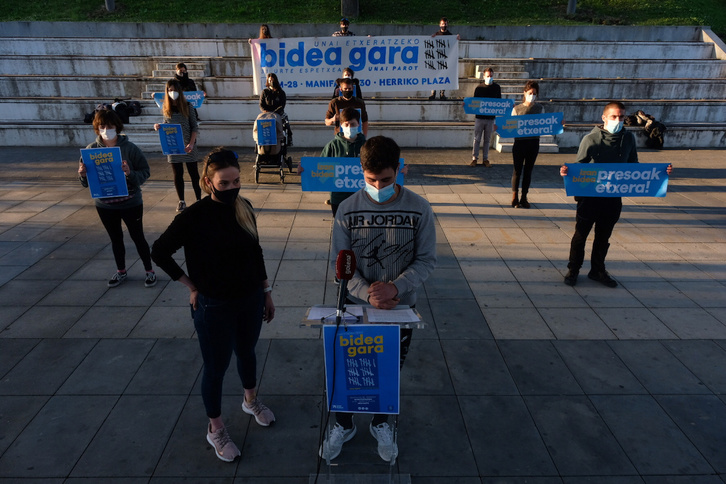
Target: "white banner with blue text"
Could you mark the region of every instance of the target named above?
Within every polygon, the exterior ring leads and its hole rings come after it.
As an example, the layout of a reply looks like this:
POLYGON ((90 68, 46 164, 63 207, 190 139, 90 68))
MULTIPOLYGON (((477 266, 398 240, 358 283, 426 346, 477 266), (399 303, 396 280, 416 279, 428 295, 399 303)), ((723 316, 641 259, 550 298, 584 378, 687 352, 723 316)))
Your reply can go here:
POLYGON ((270 73, 276 74, 285 94, 332 94, 337 79, 342 78, 342 70, 348 66, 354 71, 363 91, 384 92, 388 91, 447 90, 458 89, 458 40, 454 35, 431 37, 427 36, 335 37, 310 37, 251 40, 254 80, 254 93, 258 94, 265 85, 266 76, 270 73))

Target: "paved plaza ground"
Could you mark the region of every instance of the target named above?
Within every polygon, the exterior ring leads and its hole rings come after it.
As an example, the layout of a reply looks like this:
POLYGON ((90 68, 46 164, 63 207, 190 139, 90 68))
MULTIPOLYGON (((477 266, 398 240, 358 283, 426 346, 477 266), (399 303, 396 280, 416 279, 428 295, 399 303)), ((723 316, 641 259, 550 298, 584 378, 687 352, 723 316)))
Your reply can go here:
MULTIPOLYGON (((640 151, 641 162, 671 162, 675 168, 666 198, 628 198, 611 242, 607 269, 621 284, 613 290, 582 277, 575 288, 562 284, 576 212, 573 198, 565 196, 558 166, 575 160, 573 153, 541 154, 534 171, 529 210, 510 208, 511 155, 491 152, 492 168, 468 167, 468 150, 402 150, 410 169, 406 185, 429 200, 436 215, 438 267, 420 291, 418 308, 428 326, 416 332, 402 376, 399 457, 395 470, 421 484, 560 483, 654 483, 705 484, 726 482, 726 150, 640 151)), ((276 425, 263 429, 240 410, 242 387, 233 370, 227 375, 224 419, 243 456, 231 465, 217 459, 205 439, 206 419, 199 391, 201 360, 188 307, 188 290, 162 273, 156 287, 145 289, 143 268, 127 236, 129 281, 111 290, 105 284, 115 269, 109 241, 87 192, 75 179, 78 150, 74 148, 0 148, 0 483, 200 483, 305 484, 316 471, 323 385, 321 330, 299 326, 308 306, 335 300, 330 254, 331 214, 324 193, 302 193, 297 175, 283 186, 275 175, 263 175, 262 184, 252 182, 249 149, 244 150, 244 195, 254 203, 277 311, 276 319, 264 328, 258 348, 261 399, 276 413, 276 425)), ((146 238, 151 244, 173 219, 177 201, 163 157, 150 156, 152 175, 144 188, 146 238)), ((381 474, 388 470, 377 455, 365 416, 358 416, 359 435, 344 447, 333 473, 381 474)), ((293 159, 317 154, 296 149, 293 159)))

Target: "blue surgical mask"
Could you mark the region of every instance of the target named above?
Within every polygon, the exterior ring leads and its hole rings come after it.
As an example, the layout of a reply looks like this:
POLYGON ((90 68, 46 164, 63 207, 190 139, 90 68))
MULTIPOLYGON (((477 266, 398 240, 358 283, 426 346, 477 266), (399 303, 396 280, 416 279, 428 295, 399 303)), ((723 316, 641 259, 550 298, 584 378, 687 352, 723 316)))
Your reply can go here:
POLYGON ((622 128, 624 124, 624 122, 619 120, 609 120, 605 121, 604 126, 605 130, 612 134, 616 134, 621 131, 622 128))
POLYGON ((487 85, 491 85, 493 81, 493 78, 491 77, 485 77, 484 79, 484 83, 487 85))
POLYGON ((389 200, 395 193, 395 182, 379 190, 366 182, 365 189, 366 193, 376 202, 383 203, 389 200))

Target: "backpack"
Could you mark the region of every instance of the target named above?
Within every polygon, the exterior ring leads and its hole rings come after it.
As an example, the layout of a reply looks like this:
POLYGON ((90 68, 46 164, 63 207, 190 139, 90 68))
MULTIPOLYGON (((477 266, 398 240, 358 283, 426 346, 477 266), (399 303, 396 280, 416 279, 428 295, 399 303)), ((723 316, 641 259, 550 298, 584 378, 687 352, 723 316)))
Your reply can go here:
POLYGON ((142 109, 143 107, 139 101, 128 101, 127 104, 130 110, 129 116, 140 116, 142 113, 142 109))
POLYGON ((104 110, 111 110, 113 109, 111 105, 105 103, 97 104, 97 105, 93 112, 87 113, 84 117, 84 123, 90 124, 94 122, 93 121, 97 112, 104 110))

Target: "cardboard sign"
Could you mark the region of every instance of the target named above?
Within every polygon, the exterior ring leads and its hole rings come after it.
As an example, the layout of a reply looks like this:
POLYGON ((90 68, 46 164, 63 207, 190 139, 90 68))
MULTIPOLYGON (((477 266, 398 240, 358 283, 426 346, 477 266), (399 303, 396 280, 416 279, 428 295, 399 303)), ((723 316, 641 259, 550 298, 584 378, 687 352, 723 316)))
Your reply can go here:
POLYGON ((182 155, 186 154, 185 149, 185 143, 183 137, 182 125, 177 124, 160 124, 158 130, 162 152, 164 155, 182 155))
POLYGON ((556 135, 563 132, 563 113, 548 113, 528 115, 512 116, 499 116, 495 118, 496 131, 501 138, 535 137, 547 135, 556 135))
POLYGON ((86 174, 92 198, 102 198, 128 196, 128 190, 125 175, 122 168, 122 158, 119 146, 110 148, 98 148, 80 149, 82 160, 86 168, 86 174))
MULTIPOLYGON (((185 91, 184 94, 185 99, 189 102, 191 106, 197 109, 201 107, 205 98, 203 91, 185 91)), ((154 92, 153 95, 153 100, 161 110, 163 106, 165 94, 164 92, 154 92)))
POLYGON ((271 145, 276 146, 278 142, 277 139, 277 122, 275 118, 256 119, 257 127, 257 144, 261 146, 269 146, 271 145))
MULTIPOLYGON (((303 170, 301 177, 302 191, 347 192, 354 192, 366 186, 359 157, 301 157, 301 163, 303 170)), ((396 183, 402 186, 404 185, 404 177, 401 171, 404 165, 404 161, 401 157, 396 183)))
POLYGON ((334 325, 325 325, 323 329, 326 378, 326 387, 328 407, 333 412, 398 414, 400 407, 400 326, 389 324, 363 324, 336 328, 334 325))
POLYGON ((468 114, 492 116, 506 116, 511 113, 515 103, 513 99, 495 98, 488 98, 466 97, 464 100, 464 111, 468 114))
POLYGON ((666 171, 668 163, 573 163, 567 165, 569 174, 563 178, 567 196, 608 197, 666 197, 668 178, 666 171))

